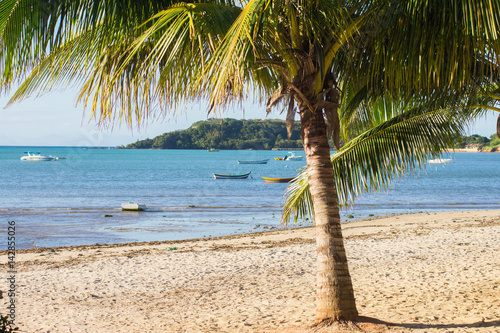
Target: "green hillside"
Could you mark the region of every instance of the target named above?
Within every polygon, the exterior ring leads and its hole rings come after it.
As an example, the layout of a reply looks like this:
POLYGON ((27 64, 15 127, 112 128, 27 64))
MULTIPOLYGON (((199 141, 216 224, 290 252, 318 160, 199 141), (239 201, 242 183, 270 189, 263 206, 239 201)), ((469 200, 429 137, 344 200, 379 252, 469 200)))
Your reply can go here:
POLYGON ((469 136, 462 136, 458 139, 456 141, 454 148, 461 148, 476 149, 480 151, 487 152, 495 152, 499 151, 500 145, 500 140, 496 134, 491 134, 489 138, 476 134, 469 136))
POLYGON ((208 120, 196 122, 187 129, 165 133, 152 139, 139 140, 135 142, 119 148, 140 149, 207 149, 208 147, 220 149, 250 149, 263 150, 275 148, 302 148, 302 144, 300 138, 300 124, 296 122, 292 136, 289 143, 287 136, 287 132, 284 120, 241 120, 228 118, 226 119, 217 119, 213 118, 208 120))
MULTIPOLYGON (((263 120, 241 120, 228 118, 224 119, 217 119, 213 118, 208 120, 194 123, 187 129, 165 133, 152 139, 141 140, 118 148, 139 149, 203 149, 212 148, 234 150, 250 149, 263 150, 275 148, 302 148, 300 137, 300 124, 296 121, 290 142, 287 139, 286 121, 269 119, 263 120)), ((457 139, 454 148, 476 148, 483 151, 499 151, 500 142, 495 133, 489 138, 477 135, 463 136, 457 139)))

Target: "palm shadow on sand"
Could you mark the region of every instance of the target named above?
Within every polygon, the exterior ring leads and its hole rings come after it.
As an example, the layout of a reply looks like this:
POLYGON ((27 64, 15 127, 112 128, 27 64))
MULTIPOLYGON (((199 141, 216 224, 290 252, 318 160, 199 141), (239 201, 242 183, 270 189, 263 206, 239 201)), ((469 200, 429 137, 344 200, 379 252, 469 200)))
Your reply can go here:
POLYGON ((451 329, 449 330, 457 329, 478 328, 480 327, 485 328, 492 327, 496 327, 500 328, 500 320, 485 321, 481 321, 472 323, 454 324, 455 323, 445 324, 413 323, 398 323, 388 322, 369 317, 360 316, 358 319, 358 323, 359 327, 363 330, 370 331, 369 326, 374 325, 375 330, 380 329, 381 326, 385 326, 389 328, 420 329, 451 329))

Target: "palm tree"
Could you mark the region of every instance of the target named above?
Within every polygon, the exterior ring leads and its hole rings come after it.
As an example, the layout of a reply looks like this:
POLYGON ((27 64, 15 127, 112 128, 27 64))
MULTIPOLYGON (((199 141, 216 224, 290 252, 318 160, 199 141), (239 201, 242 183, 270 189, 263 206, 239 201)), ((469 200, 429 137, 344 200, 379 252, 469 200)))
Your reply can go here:
MULTIPOLYGON (((222 112, 227 105, 242 103, 251 93, 266 103, 268 112, 274 107, 282 105, 290 130, 296 113, 300 116, 302 138, 307 162, 307 181, 316 223, 318 265, 316 322, 356 319, 358 315, 341 230, 335 174, 330 156, 329 135, 339 147, 341 134, 339 105, 352 104, 351 110, 359 110, 360 101, 376 101, 384 95, 387 100, 400 101, 410 98, 417 101, 433 96, 464 95, 472 94, 497 74, 490 67, 498 62, 493 41, 497 40, 499 4, 492 0, 438 0, 422 2, 417 0, 342 1, 332 0, 246 0, 240 7, 233 0, 212 0, 188 3, 176 1, 4 0, 0 5, 0 84, 6 88, 22 78, 20 87, 12 97, 14 102, 34 93, 77 83, 81 88, 79 98, 101 124, 124 121, 131 126, 157 114, 176 114, 186 101, 199 100, 207 102, 209 112, 222 112), (355 92, 347 101, 347 90, 355 92)), ((411 158, 404 161, 421 161, 424 155, 412 147, 435 147, 434 154, 443 146, 428 134, 424 139, 402 145, 398 149, 411 158)), ((385 170, 393 161, 374 158, 369 167, 385 170)), ((370 157, 389 148, 371 138, 370 157)), ((452 125, 439 125, 436 120, 430 128, 440 128, 443 135, 452 125)), ((359 180, 354 174, 348 183, 356 184, 359 180)), ((345 160, 345 170, 355 158, 345 160)))
MULTIPOLYGON (((362 115, 354 115, 346 108, 341 109, 342 128, 348 128, 343 133, 344 145, 331 156, 340 206, 347 206, 353 204, 359 195, 368 192, 379 192, 389 190, 393 177, 401 177, 425 166, 427 159, 440 155, 444 149, 453 146, 457 137, 465 131, 471 120, 484 112, 476 106, 488 109, 495 101, 488 97, 480 97, 454 100, 450 98, 440 101, 433 100, 425 101, 394 102, 382 96, 371 102, 359 106, 356 111, 362 115)), ((295 222, 300 219, 314 220, 314 209, 309 191, 307 168, 302 168, 297 178, 286 191, 285 207, 282 221, 286 226, 293 217, 295 222)))

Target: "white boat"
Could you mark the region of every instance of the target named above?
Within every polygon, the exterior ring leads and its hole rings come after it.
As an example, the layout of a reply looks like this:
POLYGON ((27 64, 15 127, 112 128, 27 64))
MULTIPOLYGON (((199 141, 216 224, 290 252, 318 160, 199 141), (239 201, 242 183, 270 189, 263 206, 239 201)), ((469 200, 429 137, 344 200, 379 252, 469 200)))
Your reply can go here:
POLYGON ((24 161, 51 161, 55 159, 53 156, 49 156, 43 155, 39 152, 25 152, 26 155, 21 157, 21 160, 24 161))
POLYGON ((296 156, 294 152, 289 152, 290 155, 288 156, 286 156, 285 160, 294 161, 302 161, 303 157, 304 156, 296 156))
POLYGON ((122 210, 131 211, 143 211, 146 209, 146 205, 145 204, 130 202, 128 203, 122 203, 121 206, 122 210))
POLYGON ((437 158, 439 159, 433 159, 428 161, 429 163, 436 164, 441 164, 448 163, 452 161, 452 159, 443 159, 437 158))

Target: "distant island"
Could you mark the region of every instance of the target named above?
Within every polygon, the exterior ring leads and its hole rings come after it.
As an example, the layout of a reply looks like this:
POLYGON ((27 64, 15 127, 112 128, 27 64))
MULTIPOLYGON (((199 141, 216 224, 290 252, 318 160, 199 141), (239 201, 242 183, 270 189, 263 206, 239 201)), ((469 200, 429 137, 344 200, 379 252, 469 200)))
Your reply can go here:
MULTIPOLYGON (((258 119, 250 120, 243 120, 228 118, 220 119, 212 118, 207 120, 195 122, 187 129, 168 132, 151 139, 140 140, 117 148, 122 149, 205 149, 209 148, 231 150, 243 150, 247 149, 266 150, 283 148, 302 149, 302 143, 300 137, 300 122, 295 123, 291 139, 287 140, 287 133, 285 121, 273 119, 262 120, 258 119)), ((481 151, 500 151, 500 140, 494 133, 488 138, 476 134, 469 136, 463 136, 457 139, 453 149, 471 149, 481 151)))
POLYGON ((496 134, 491 134, 489 138, 475 134, 470 136, 463 136, 458 140, 457 140, 454 149, 475 149, 482 152, 500 152, 500 140, 496 134))
POLYGON ((287 138, 287 133, 285 121, 268 119, 264 120, 243 120, 227 118, 223 119, 212 118, 205 121, 199 121, 192 124, 188 129, 175 131, 162 134, 152 139, 138 140, 137 142, 116 148, 139 149, 203 149, 212 148, 230 150, 243 150, 247 149, 264 150, 269 150, 275 148, 303 148, 300 136, 300 124, 296 121, 290 141, 287 138))

